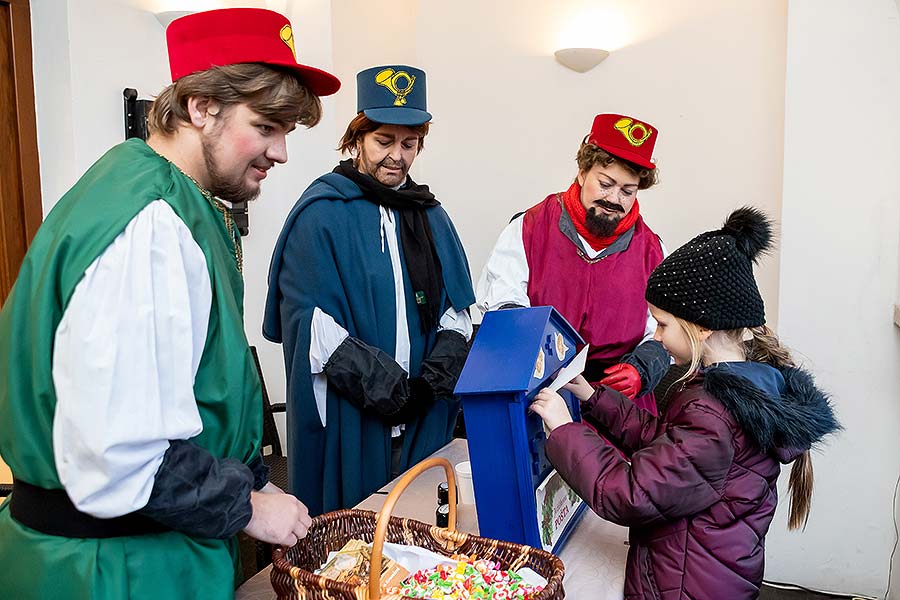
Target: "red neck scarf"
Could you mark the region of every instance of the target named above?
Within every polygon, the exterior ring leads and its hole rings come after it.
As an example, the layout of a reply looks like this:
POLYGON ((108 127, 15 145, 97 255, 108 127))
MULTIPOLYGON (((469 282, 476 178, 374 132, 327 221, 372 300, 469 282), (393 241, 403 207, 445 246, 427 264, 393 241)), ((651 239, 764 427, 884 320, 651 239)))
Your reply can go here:
POLYGON ((564 206, 570 216, 577 231, 595 251, 602 250, 610 245, 623 233, 633 226, 639 216, 639 204, 636 198, 630 211, 621 219, 612 235, 607 237, 596 236, 586 228, 586 210, 581 201, 581 186, 576 179, 568 190, 562 194, 564 206))

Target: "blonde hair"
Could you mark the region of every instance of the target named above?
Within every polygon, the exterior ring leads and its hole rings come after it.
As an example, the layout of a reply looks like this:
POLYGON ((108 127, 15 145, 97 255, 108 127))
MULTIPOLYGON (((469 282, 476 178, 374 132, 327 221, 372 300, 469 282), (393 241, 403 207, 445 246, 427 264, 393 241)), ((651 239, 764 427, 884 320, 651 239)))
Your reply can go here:
MULTIPOLYGON (((790 368, 796 365, 788 349, 781 344, 776 335, 771 329, 764 325, 759 327, 722 330, 723 334, 743 348, 745 358, 752 361, 768 364, 777 368, 790 368), (752 335, 751 339, 744 341, 744 336, 747 331, 752 335)), ((810 451, 806 450, 793 462, 789 479, 789 530, 804 529, 808 521, 813 490, 814 476, 810 451)), ((697 372, 703 359, 703 344, 701 340, 702 327, 673 315, 675 320, 689 339, 691 351, 691 361, 686 373, 674 383, 689 381, 697 372)))
POLYGON ((148 127, 151 134, 173 134, 180 124, 190 122, 187 106, 188 97, 209 97, 225 107, 243 103, 262 116, 285 126, 296 123, 312 128, 321 118, 321 104, 319 98, 306 88, 293 72, 258 63, 242 63, 213 68, 183 77, 164 89, 154 101, 148 117, 148 127))

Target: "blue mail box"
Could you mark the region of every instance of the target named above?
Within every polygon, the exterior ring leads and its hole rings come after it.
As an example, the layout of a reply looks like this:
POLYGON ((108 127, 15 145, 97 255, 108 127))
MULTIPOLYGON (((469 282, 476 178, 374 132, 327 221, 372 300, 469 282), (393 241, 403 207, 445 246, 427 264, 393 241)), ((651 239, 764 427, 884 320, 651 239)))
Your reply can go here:
MULTIPOLYGON (((480 535, 556 551, 562 547, 586 505, 562 480, 547 459, 544 450, 546 439, 542 419, 527 410, 538 391, 550 383, 561 368, 573 360, 584 341, 571 325, 551 306, 491 311, 485 315, 454 392, 462 399, 472 472, 480 535)), ((575 420, 580 420, 579 403, 569 392, 561 391, 575 420)))

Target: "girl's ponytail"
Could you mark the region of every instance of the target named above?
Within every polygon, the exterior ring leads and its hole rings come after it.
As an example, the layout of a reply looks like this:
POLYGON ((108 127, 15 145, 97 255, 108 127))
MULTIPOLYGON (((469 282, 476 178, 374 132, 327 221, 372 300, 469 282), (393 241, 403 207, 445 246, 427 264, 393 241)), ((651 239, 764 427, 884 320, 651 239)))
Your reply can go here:
MULTIPOLYGON (((788 529, 793 530, 805 528, 808 520, 814 481, 813 468, 810 452, 807 450, 793 462, 789 479, 790 503, 788 529)), ((751 360, 768 364, 777 367, 793 367, 795 364, 788 349, 780 344, 779 340, 772 330, 764 326, 750 328, 753 337, 748 344, 748 355, 751 360)))
POLYGON ((763 324, 762 326, 748 328, 753 337, 748 344, 747 355, 750 360, 767 364, 777 367, 793 367, 795 364, 789 350, 785 347, 781 345, 777 337, 773 331, 763 324))
POLYGON ((813 486, 813 467, 810 452, 808 449, 794 461, 789 479, 790 504, 788 530, 805 529, 809 516, 813 486))

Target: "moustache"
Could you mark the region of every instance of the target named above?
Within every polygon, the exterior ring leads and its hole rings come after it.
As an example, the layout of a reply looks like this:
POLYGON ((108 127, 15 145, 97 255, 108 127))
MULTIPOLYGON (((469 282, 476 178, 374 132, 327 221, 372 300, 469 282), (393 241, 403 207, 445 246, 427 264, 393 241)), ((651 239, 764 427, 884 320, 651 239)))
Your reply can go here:
POLYGON ((387 157, 379 162, 377 166, 388 168, 395 168, 405 172, 407 170, 407 166, 404 160, 396 161, 387 157))
POLYGON ((592 203, 596 206, 600 206, 607 209, 607 210, 624 213, 625 212, 624 208, 620 205, 609 202, 601 199, 597 199, 592 203))

